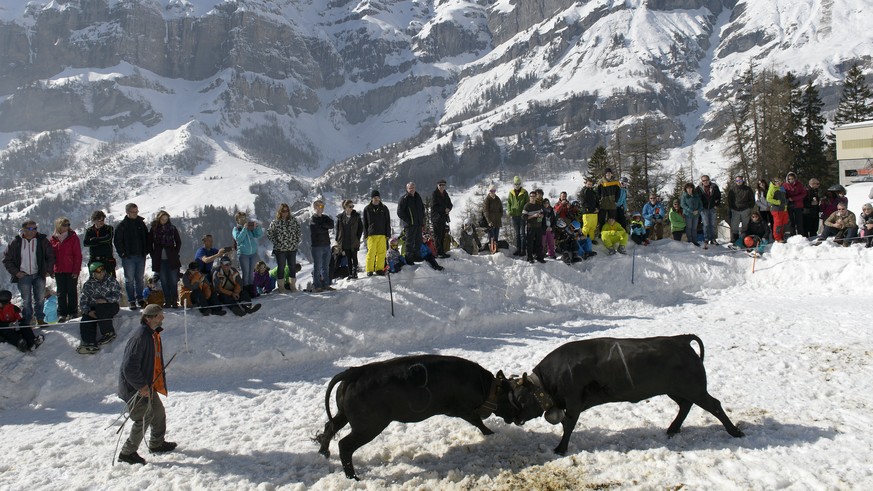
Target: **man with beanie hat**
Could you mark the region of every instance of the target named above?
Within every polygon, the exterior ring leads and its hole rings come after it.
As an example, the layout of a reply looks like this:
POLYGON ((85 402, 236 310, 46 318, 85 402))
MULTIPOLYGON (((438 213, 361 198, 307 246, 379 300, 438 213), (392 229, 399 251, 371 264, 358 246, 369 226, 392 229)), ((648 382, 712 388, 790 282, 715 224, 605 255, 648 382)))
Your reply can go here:
POLYGON ((516 235, 516 251, 512 254, 515 256, 524 256, 526 248, 526 221, 522 215, 524 207, 529 203, 530 197, 528 193, 522 186, 522 181, 520 176, 515 176, 513 180, 513 188, 509 193, 507 201, 507 211, 511 218, 516 235))
POLYGON ((90 276, 82 286, 79 307, 84 314, 80 323, 80 333, 82 341, 76 352, 80 354, 94 354, 99 351, 100 347, 117 338, 112 319, 120 310, 119 303, 121 296, 120 286, 115 277, 110 275, 103 263, 94 261, 89 267, 90 276), (98 327, 101 335, 99 341, 97 337, 98 327))
POLYGON ((148 447, 151 453, 163 453, 173 451, 177 446, 176 442, 165 441, 166 425, 166 414, 158 393, 167 396, 166 365, 164 361, 161 338, 163 315, 162 308, 155 304, 149 304, 143 309, 140 326, 130 337, 126 346, 120 370, 119 379, 118 396, 127 403, 127 408, 132 425, 130 435, 124 444, 118 457, 118 461, 130 464, 143 464, 147 462, 136 452, 144 437, 146 430, 150 428, 150 436, 148 447))
POLYGON ((384 274, 385 262, 388 244, 387 239, 391 235, 390 216, 388 208, 383 204, 378 190, 373 190, 371 194, 371 202, 364 208, 362 220, 363 226, 363 236, 367 246, 365 270, 368 276, 384 274))

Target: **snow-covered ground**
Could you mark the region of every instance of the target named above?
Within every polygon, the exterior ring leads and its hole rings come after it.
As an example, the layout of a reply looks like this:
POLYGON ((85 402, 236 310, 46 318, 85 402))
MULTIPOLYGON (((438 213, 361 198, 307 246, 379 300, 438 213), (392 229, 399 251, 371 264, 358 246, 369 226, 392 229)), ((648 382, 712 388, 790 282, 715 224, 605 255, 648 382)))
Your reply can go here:
POLYGON ((113 422, 123 408, 115 393, 118 363, 137 317, 123 311, 117 324, 120 338, 93 357, 75 354, 79 331, 73 324, 45 330, 46 342, 35 354, 23 355, 7 344, 0 346, 0 436, 5 451, 0 463, 0 489, 507 489, 869 489, 873 482, 873 406, 868 278, 873 274, 873 248, 812 247, 796 237, 755 262, 744 254, 718 248, 705 251, 663 240, 627 256, 603 254, 572 267, 556 262, 536 266, 501 255, 471 257, 456 250, 441 274, 424 266, 392 276, 396 317, 391 317, 387 279, 378 277, 339 282, 336 293, 262 297, 263 309, 253 316, 215 318, 173 311, 166 316, 164 351, 178 354, 169 369, 168 438, 180 444, 173 454, 150 455, 142 446, 147 466, 112 465, 118 436, 113 422), (531 369, 549 352, 565 342, 601 336, 634 337, 694 333, 704 340, 710 390, 747 437, 732 439, 712 416, 694 407, 680 434, 668 440, 664 432, 678 409, 668 398, 601 406, 583 413, 565 458, 551 453, 562 431, 539 418, 519 428, 492 416, 485 423, 496 432, 488 438, 462 420, 439 416, 417 424, 394 423, 353 457, 362 482, 347 481, 338 462, 336 441, 329 461, 320 456, 310 438, 325 425, 324 392, 328 379, 346 367, 413 353, 443 353, 468 358, 490 370, 518 374, 531 369))

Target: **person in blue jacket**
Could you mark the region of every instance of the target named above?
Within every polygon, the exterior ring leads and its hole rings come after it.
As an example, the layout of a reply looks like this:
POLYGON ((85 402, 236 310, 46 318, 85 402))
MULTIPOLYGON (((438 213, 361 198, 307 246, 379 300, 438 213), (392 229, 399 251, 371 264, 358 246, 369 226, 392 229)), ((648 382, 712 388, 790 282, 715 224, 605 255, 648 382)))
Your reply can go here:
POLYGON ((685 184, 683 192, 680 201, 684 219, 686 223, 686 233, 688 240, 692 242, 695 246, 699 246, 697 230, 701 212, 703 208, 701 200, 695 191, 694 185, 690 182, 685 184))
POLYGON ((664 223, 669 212, 669 205, 664 204, 656 193, 649 194, 649 199, 642 209, 642 216, 644 221, 644 225, 649 232, 649 238, 652 240, 660 240, 664 238, 664 223))
POLYGON ((240 211, 235 214, 235 220, 237 224, 232 230, 232 234, 236 245, 238 258, 240 265, 242 285, 246 287, 253 284, 253 276, 257 259, 258 245, 257 240, 264 236, 264 231, 260 224, 253 219, 249 219, 245 212, 240 211))

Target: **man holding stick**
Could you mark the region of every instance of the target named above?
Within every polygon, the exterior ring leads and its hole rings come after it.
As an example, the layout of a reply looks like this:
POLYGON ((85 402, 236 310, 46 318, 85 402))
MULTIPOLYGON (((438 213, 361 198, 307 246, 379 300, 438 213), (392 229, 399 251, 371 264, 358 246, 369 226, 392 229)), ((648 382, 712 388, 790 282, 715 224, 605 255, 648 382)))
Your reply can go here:
POLYGON ((118 395, 128 404, 128 411, 133 424, 130 434, 118 457, 118 461, 133 464, 145 464, 146 462, 137 452, 147 428, 151 427, 148 448, 153 453, 171 452, 178 444, 164 440, 166 429, 166 417, 164 407, 157 393, 167 394, 161 338, 163 315, 160 305, 150 304, 143 311, 139 328, 131 337, 126 346, 120 371, 118 395))

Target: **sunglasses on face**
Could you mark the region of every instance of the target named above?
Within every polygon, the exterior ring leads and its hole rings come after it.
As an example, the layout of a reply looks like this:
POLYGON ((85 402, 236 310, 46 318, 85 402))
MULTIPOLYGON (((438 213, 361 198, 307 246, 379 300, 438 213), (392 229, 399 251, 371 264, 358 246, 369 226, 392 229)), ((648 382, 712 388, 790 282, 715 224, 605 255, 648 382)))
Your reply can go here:
POLYGON ((324 205, 315 205, 315 208, 322 209, 324 208, 324 205))
POLYGON ((36 226, 32 227, 25 227, 24 230, 29 231, 37 231, 38 229, 38 227, 34 227, 36 226))

